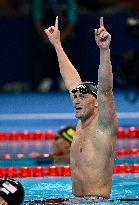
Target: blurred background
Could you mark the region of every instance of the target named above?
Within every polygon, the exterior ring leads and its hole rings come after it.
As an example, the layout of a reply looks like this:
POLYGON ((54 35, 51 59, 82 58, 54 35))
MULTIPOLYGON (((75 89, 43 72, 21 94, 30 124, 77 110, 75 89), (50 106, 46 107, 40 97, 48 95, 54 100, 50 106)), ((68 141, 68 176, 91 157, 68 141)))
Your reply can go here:
MULTIPOLYGON (((87 0, 0 0, 0 86, 1 108, 0 115, 1 125, 0 130, 30 128, 31 124, 26 125, 22 127, 16 125, 11 120, 17 119, 17 124, 20 117, 24 120, 28 117, 21 114, 46 113, 54 113, 58 112, 72 114, 71 103, 65 90, 64 84, 60 75, 56 55, 53 47, 49 42, 43 30, 54 23, 55 16, 59 15, 59 23, 60 27, 62 44, 71 61, 78 71, 83 81, 85 80, 97 82, 97 73, 99 62, 99 50, 94 39, 94 28, 99 28, 99 18, 103 16, 106 29, 112 34, 111 51, 111 59, 113 68, 114 80, 114 92, 116 99, 116 108, 119 113, 120 126, 138 126, 139 112, 139 57, 139 0, 95 0, 93 1, 87 0), (20 114, 19 118, 15 116, 10 114, 20 114), (9 122, 11 127, 7 128, 9 122)), ((35 121, 32 129, 40 128, 43 129, 47 128, 45 123, 39 121, 39 123, 35 121)), ((66 115, 65 119, 60 116, 61 120, 72 120, 64 124, 75 124, 74 117, 66 115)), ((45 120, 46 116, 41 116, 40 118, 45 120)), ((64 123, 63 122, 57 125, 59 126, 64 123)), ((32 120, 33 115, 29 116, 32 120)))

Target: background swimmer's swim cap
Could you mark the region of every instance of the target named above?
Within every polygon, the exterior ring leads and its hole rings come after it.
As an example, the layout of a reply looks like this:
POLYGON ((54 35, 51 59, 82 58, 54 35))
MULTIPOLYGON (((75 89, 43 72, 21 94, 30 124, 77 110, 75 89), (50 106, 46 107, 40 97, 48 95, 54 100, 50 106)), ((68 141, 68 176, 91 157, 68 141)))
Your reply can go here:
POLYGON ((97 84, 96 84, 92 82, 84 81, 86 82, 84 82, 80 84, 74 89, 72 91, 70 91, 74 94, 79 91, 79 92, 83 94, 87 94, 88 93, 92 95, 96 98, 97 98, 97 93, 98 89, 97 84))
POLYGON ((24 190, 20 182, 14 179, 10 178, 3 178, 1 179, 0 180, 0 195, 5 201, 6 203, 7 201, 8 205, 21 205, 24 199, 24 190))
POLYGON ((58 135, 59 137, 57 138, 61 137, 68 141, 68 142, 72 143, 74 134, 75 134, 75 128, 72 126, 66 126, 62 128, 58 131, 58 135))

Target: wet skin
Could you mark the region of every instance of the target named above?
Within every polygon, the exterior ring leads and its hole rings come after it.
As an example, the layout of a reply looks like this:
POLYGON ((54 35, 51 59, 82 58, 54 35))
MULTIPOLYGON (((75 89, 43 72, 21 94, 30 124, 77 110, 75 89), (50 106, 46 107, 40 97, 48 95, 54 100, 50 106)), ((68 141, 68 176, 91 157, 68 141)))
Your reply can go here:
MULTIPOLYGON (((100 196, 109 197, 111 189, 111 185, 112 171, 114 156, 114 148, 116 140, 116 130, 114 127, 110 130, 100 127, 98 123, 99 112, 97 100, 90 94, 86 94, 76 93, 73 97, 73 103, 75 110, 75 114, 79 121, 77 125, 76 132, 74 139, 71 146, 70 160, 71 166, 71 172, 73 185, 72 187, 74 196, 100 196), (84 122, 86 123, 81 123, 80 120, 84 122)), ((116 116, 114 120, 112 124, 116 124, 116 116)))

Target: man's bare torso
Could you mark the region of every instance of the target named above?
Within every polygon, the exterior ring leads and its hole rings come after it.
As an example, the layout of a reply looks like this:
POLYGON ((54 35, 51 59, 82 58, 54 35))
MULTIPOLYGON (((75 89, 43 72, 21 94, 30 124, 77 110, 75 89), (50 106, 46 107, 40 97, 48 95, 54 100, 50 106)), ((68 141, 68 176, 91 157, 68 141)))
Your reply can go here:
POLYGON ((98 121, 97 116, 89 125, 82 129, 79 124, 77 127, 76 135, 75 136, 71 146, 70 160, 71 164, 71 170, 73 186, 73 194, 76 196, 100 196, 109 197, 110 192, 111 188, 111 181, 113 161, 114 148, 116 137, 117 136, 110 136, 110 135, 107 130, 102 130, 99 128, 97 123, 98 121))

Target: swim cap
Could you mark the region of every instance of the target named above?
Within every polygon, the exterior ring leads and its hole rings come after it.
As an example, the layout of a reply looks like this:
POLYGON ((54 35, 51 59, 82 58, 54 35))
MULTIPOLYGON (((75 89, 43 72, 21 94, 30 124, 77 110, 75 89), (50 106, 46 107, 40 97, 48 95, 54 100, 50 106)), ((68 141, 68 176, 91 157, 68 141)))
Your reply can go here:
POLYGON ((83 94, 87 94, 88 93, 92 95, 96 98, 97 98, 97 93, 98 89, 97 84, 93 83, 94 82, 85 81, 84 83, 80 84, 74 89, 72 91, 70 91, 74 94, 79 91, 79 92, 83 94))
POLYGON ((66 126, 62 128, 58 131, 59 137, 61 137, 68 141, 68 142, 72 143, 74 134, 75 134, 75 128, 71 126, 66 126))
POLYGON ((8 205, 21 205, 22 201, 23 203, 24 195, 24 190, 21 184, 21 183, 14 179, 10 178, 4 178, 0 179, 0 195, 5 201, 6 203, 7 201, 8 205))

